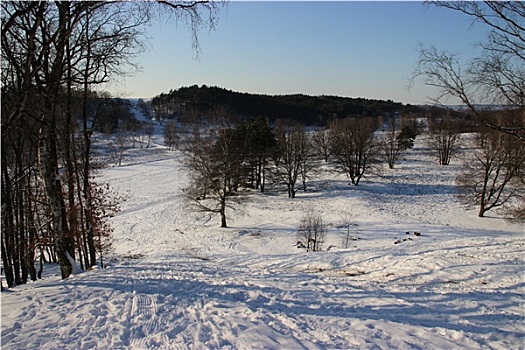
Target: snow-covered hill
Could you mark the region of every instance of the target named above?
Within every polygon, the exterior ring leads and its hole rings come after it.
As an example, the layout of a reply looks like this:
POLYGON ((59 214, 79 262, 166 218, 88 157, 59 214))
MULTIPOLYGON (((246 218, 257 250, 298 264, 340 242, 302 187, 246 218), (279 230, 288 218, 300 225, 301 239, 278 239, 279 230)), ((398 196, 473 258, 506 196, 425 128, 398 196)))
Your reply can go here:
POLYGON ((179 153, 168 151, 160 144, 128 154, 122 166, 104 170, 102 178, 128 197, 119 214, 113 218, 115 258, 108 268, 89 271, 61 281, 56 267, 48 267, 45 279, 14 288, 2 294, 2 349, 333 349, 523 349, 525 332, 524 230, 522 225, 510 224, 498 217, 480 219, 456 203, 454 182, 460 162, 445 167, 435 164, 420 138, 396 169, 368 178, 358 186, 350 186, 344 177, 325 171, 311 182, 309 191, 291 199, 274 189, 265 194, 251 192, 238 210, 229 213, 229 228, 220 229, 218 218, 209 218, 187 210, 182 199, 182 190, 187 182, 179 153), (296 231, 303 213, 311 209, 320 213, 328 229, 324 252, 310 253, 296 247, 296 231), (352 241, 348 249, 341 248, 349 222, 352 241))

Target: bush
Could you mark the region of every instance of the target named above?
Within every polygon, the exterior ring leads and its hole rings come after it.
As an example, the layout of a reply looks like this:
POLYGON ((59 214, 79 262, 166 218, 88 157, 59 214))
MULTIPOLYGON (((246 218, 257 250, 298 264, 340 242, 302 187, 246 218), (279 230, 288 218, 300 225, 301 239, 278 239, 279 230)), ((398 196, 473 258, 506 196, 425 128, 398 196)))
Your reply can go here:
POLYGON ((321 251, 325 233, 323 223, 321 216, 313 211, 306 212, 301 220, 298 231, 298 238, 301 243, 306 247, 307 252, 314 251, 321 251))

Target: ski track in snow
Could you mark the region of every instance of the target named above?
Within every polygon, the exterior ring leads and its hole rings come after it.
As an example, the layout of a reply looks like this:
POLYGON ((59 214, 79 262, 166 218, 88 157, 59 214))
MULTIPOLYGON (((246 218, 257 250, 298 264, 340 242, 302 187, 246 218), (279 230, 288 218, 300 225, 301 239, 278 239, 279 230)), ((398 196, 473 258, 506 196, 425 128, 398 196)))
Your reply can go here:
POLYGON ((217 218, 199 224, 199 216, 184 208, 182 190, 187 180, 176 152, 157 150, 152 161, 145 152, 123 166, 104 170, 103 178, 122 193, 130 195, 113 221, 115 258, 107 269, 98 269, 60 280, 57 267, 47 267, 45 279, 13 288, 2 294, 1 349, 378 349, 524 349, 524 247, 523 226, 510 224, 498 218, 478 219, 474 212, 465 210, 455 201, 453 183, 460 163, 445 167, 435 165, 419 141, 396 169, 368 178, 358 187, 350 186, 344 177, 331 175, 331 180, 313 179, 310 192, 298 191, 298 198, 291 200, 274 191, 265 195, 252 192, 240 211, 230 212, 230 228, 219 230, 217 218), (312 208, 321 213, 328 230, 324 247, 332 250, 308 254, 293 245, 297 240, 295 231, 303 212, 312 208), (341 240, 350 221, 352 239, 349 249, 341 249, 341 240))

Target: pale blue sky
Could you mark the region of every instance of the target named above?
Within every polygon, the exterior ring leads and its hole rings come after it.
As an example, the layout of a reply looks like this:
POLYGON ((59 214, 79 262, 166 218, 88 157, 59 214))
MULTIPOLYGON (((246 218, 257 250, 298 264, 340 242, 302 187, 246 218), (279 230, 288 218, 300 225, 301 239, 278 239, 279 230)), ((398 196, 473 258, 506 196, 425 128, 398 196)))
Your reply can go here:
POLYGON ((465 15, 433 6, 427 7, 420 2, 356 2, 350 1, 328 2, 245 2, 231 2, 221 13, 219 23, 214 31, 201 30, 199 37, 201 49, 198 61, 192 49, 189 30, 181 24, 154 23, 148 30, 151 48, 138 58, 143 69, 133 77, 125 79, 123 84, 113 88, 125 96, 148 98, 181 86, 200 85, 217 86, 241 92, 272 94, 286 94, 333 95, 379 99, 386 99, 413 104, 428 103, 428 96, 435 96, 435 91, 420 84, 408 91, 406 78, 410 75, 418 56, 416 49, 419 43, 457 52, 468 58, 478 51, 475 44, 485 39, 486 27, 471 24, 471 19, 465 15))

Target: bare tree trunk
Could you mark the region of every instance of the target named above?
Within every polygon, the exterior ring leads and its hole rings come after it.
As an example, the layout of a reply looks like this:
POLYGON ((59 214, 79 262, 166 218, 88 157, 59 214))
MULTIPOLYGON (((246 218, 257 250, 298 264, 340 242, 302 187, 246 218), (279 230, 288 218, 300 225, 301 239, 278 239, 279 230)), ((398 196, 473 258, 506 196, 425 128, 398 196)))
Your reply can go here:
POLYGON ((260 192, 263 193, 264 193, 265 189, 265 173, 266 169, 264 165, 262 167, 262 173, 260 187, 260 192))
MULTIPOLYGON (((36 230, 35 219, 31 202, 30 198, 26 198, 26 202, 25 204, 27 212, 27 219, 32 221, 27 223, 28 239, 28 249, 25 262, 29 272, 30 277, 32 281, 36 281, 37 277, 36 269, 34 265, 35 258, 36 240, 37 233, 36 230)), ((28 196, 30 189, 30 185, 28 180, 26 196, 28 196)))
MULTIPOLYGON (((74 138, 74 124, 72 112, 72 83, 71 60, 69 46, 69 40, 66 45, 66 71, 67 77, 66 82, 66 103, 64 117, 64 125, 62 139, 63 155, 67 177, 67 192, 68 206, 66 214, 67 221, 73 247, 75 246, 74 241, 77 239, 79 251, 79 261, 82 262, 80 231, 78 228, 78 219, 79 215, 76 203, 75 188, 75 182, 76 174, 74 162, 73 146, 74 138)), ((74 248, 71 248, 70 255, 74 257, 71 253, 74 253, 74 248)))
MULTIPOLYGON (((62 195, 61 182, 58 176, 57 153, 56 144, 53 139, 56 128, 49 127, 44 124, 44 126, 40 133, 39 148, 39 158, 40 170, 49 202, 52 221, 52 227, 54 236, 55 252, 59 263, 61 267, 62 278, 66 278, 70 276, 72 272, 72 265, 66 255, 71 245, 66 242, 70 239, 66 219, 64 216, 65 210, 62 195)), ((53 118, 50 118, 51 127, 55 123, 53 118)))
POLYGON ((226 228, 227 226, 227 224, 225 212, 222 208, 221 211, 221 228, 226 228))
POLYGON ((226 205, 227 199, 230 194, 229 192, 228 194, 228 189, 232 190, 230 186, 228 186, 229 179, 225 176, 224 175, 223 181, 223 185, 222 190, 219 190, 220 195, 220 206, 221 224, 221 228, 226 228, 227 226, 226 213, 226 205))
MULTIPOLYGON (((89 268, 96 265, 96 250, 94 240, 93 205, 92 192, 90 181, 91 171, 91 165, 90 161, 91 157, 91 138, 93 126, 89 127, 88 124, 88 110, 89 88, 88 84, 89 74, 88 70, 89 66, 90 55, 88 55, 86 67, 84 74, 82 117, 82 131, 84 143, 83 158, 83 186, 84 208, 87 248, 89 252, 89 265, 85 268, 89 268)), ((88 54, 91 49, 88 40, 88 54)), ((89 26, 89 21, 87 21, 87 26, 89 26)))

